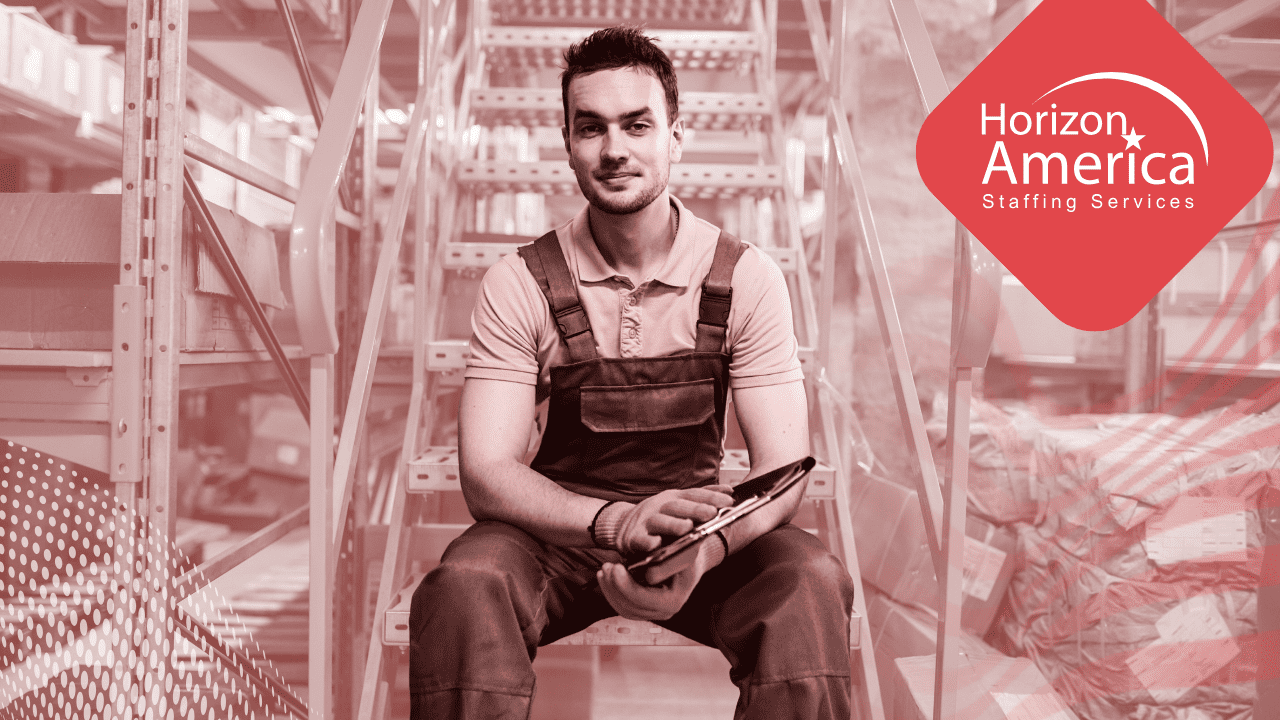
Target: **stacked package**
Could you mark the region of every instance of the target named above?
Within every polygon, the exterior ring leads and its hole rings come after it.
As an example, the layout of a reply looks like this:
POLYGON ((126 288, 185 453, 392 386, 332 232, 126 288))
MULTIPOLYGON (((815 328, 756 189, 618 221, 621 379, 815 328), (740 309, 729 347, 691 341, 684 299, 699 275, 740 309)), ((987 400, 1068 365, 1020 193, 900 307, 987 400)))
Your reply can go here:
POLYGON ((1055 420, 1037 434, 1029 466, 1036 525, 1018 525, 1017 570, 1008 591, 1009 612, 998 624, 1013 651, 1032 658, 1075 712, 1089 720, 1135 717, 1145 720, 1231 720, 1251 714, 1255 697, 1257 592, 1264 543, 1257 509, 1259 492, 1270 484, 1280 484, 1280 413, 1246 414, 1229 408, 1189 419, 1163 415, 1117 415, 1055 420))

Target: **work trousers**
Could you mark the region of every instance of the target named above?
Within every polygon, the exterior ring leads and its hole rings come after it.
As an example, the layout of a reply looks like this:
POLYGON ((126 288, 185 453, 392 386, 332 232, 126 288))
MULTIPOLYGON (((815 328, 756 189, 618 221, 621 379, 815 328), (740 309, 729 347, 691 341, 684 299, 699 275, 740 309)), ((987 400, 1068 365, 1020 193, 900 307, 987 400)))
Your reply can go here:
MULTIPOLYGON (((553 547, 506 523, 488 521, 476 523, 448 547, 439 566, 423 579, 412 599, 410 677, 413 720, 440 720, 450 718, 527 719, 536 682, 532 664, 537 648, 616 614, 600 591, 594 573, 606 561, 618 561, 618 554, 600 549, 553 547)), ((731 664, 730 678, 741 689, 735 718, 764 720, 850 718, 849 624, 854 592, 847 570, 810 534, 788 523, 762 536, 707 572, 677 615, 657 624, 721 651, 731 664)))

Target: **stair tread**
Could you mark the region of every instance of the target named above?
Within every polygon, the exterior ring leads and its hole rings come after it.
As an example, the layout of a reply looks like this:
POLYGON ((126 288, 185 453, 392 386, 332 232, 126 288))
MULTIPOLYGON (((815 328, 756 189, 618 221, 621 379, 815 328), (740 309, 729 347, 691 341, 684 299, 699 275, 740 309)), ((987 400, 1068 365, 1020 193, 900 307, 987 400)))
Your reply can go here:
MULTIPOLYGON (((459 185, 481 192, 531 192, 543 194, 570 195, 580 194, 576 177, 565 160, 527 162, 505 161, 462 161, 457 166, 456 180, 459 185)), ((785 174, 779 165, 714 164, 692 164, 680 163, 671 166, 669 189, 672 194, 682 198, 731 198, 743 195, 768 195, 781 189, 785 174)))
MULTIPOLYGON (((511 125, 527 127, 560 127, 563 123, 563 108, 560 88, 482 88, 471 91, 471 107, 478 123, 487 126, 511 125)), ((754 93, 708 92, 685 92, 680 95, 680 113, 687 129, 702 130, 728 130, 769 129, 772 110, 771 103, 766 96, 754 93)))
MULTIPOLYGON (((671 58, 674 69, 735 70, 746 66, 765 49, 760 36, 753 32, 655 29, 647 32, 671 58)), ((481 42, 494 68, 559 68, 565 47, 586 37, 595 27, 580 27, 491 26, 481 30, 481 42)))

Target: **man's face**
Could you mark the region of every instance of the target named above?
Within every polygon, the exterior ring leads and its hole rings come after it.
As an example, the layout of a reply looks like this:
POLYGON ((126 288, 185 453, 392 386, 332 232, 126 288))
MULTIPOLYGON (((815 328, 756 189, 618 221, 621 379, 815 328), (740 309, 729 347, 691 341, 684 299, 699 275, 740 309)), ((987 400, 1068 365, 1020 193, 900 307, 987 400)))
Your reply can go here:
POLYGON ((659 80, 640 69, 618 68, 577 76, 571 80, 568 90, 569 126, 564 129, 566 150, 581 189, 592 206, 609 214, 630 214, 647 206, 664 193, 668 184, 670 164, 680 160, 682 149, 682 127, 679 120, 669 125, 664 92, 659 80))

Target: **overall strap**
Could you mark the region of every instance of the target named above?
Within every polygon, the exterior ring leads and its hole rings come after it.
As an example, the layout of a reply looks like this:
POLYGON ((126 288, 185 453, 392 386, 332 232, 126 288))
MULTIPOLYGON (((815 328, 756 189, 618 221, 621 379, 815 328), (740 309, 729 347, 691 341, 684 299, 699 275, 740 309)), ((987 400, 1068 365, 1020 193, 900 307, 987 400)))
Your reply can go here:
POLYGON ((704 281, 699 306, 695 352, 722 352, 732 298, 731 281, 736 264, 746 248, 745 244, 722 230, 719 235, 711 267, 704 281))
POLYGON ((559 243, 556 231, 552 230, 531 244, 518 247, 518 252, 547 299, 560 336, 568 348, 570 363, 597 358, 594 339, 588 318, 580 302, 575 281, 571 274, 559 243))

